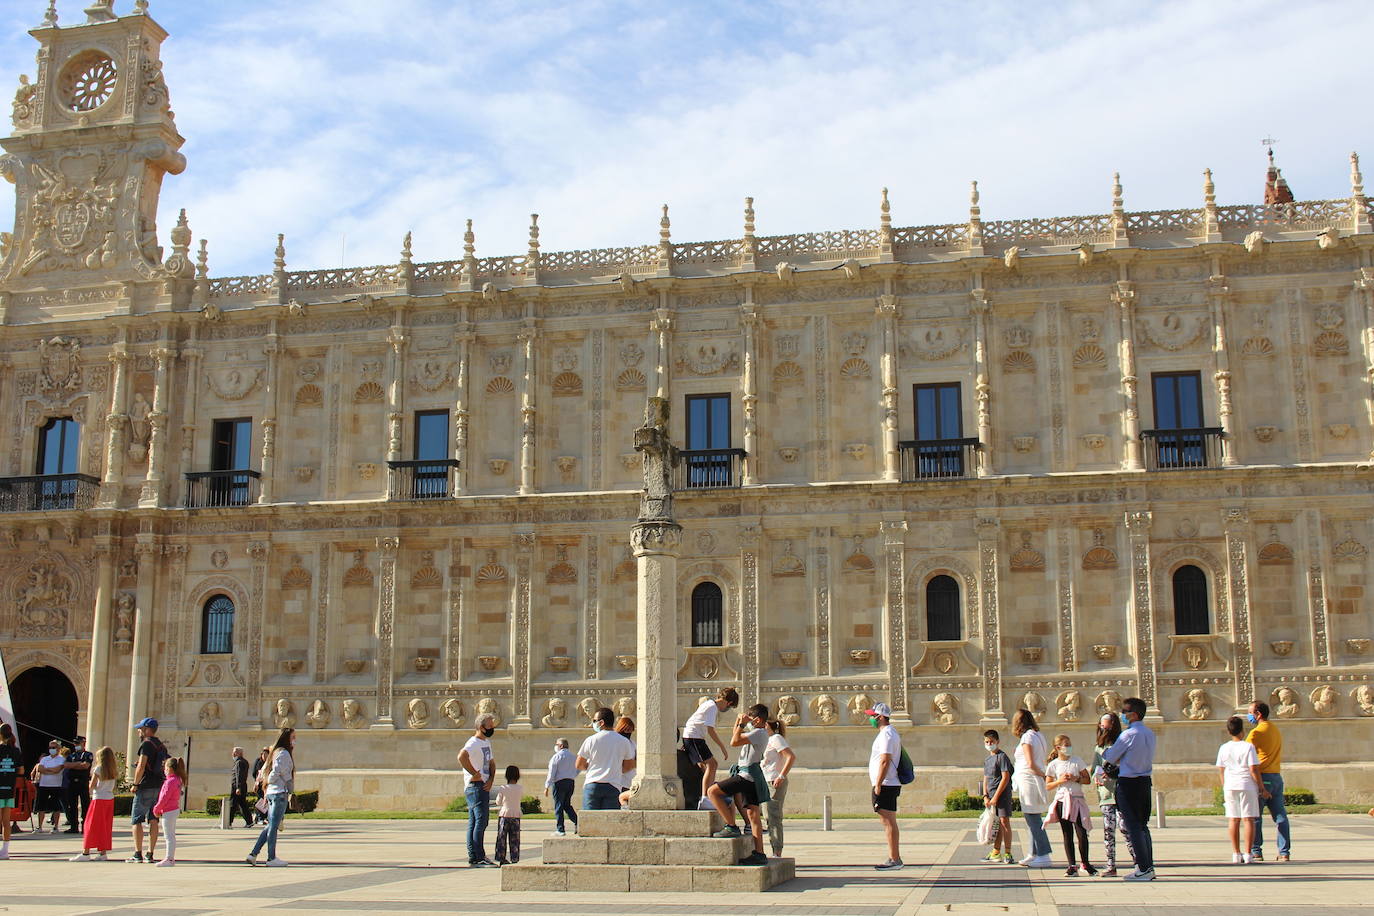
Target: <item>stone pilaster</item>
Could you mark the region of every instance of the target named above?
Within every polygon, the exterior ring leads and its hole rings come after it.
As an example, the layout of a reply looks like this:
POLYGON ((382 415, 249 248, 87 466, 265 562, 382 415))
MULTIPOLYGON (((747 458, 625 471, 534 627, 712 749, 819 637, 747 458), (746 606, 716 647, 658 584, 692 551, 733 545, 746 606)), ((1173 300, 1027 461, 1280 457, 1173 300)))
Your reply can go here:
POLYGON ((147 473, 140 497, 140 507, 154 508, 163 503, 163 482, 166 460, 168 417, 167 394, 170 364, 176 355, 175 348, 159 347, 152 352, 156 362, 155 383, 152 408, 149 417, 150 432, 147 457, 147 473))
POLYGON ((681 527, 672 521, 640 522, 632 528, 630 541, 637 568, 637 662, 636 677, 639 721, 637 774, 630 790, 629 805, 635 810, 673 810, 683 808, 681 783, 677 775, 676 730, 676 673, 678 669, 677 559, 680 551, 681 527))
POLYGON ((1249 569, 1248 537, 1250 525, 1248 513, 1242 508, 1226 508, 1223 513, 1227 560, 1227 580, 1233 647, 1233 661, 1235 673, 1236 710, 1244 709, 1256 698, 1254 676, 1254 650, 1251 633, 1248 591, 1249 569))
POLYGON ((1309 621, 1312 640, 1312 660, 1314 665, 1321 667, 1331 666, 1328 613, 1324 574, 1324 565, 1327 555, 1320 510, 1313 508, 1304 511, 1307 533, 1306 541, 1308 561, 1307 586, 1309 621))
POLYGON ((316 600, 313 628, 312 670, 314 683, 324 683, 328 676, 329 650, 329 614, 332 573, 333 544, 325 539, 318 546, 314 588, 316 600))
POLYGON ((536 492, 537 432, 537 347, 538 327, 536 319, 525 319, 518 334, 521 345, 523 365, 521 395, 520 426, 520 471, 519 494, 524 495, 536 492))
MULTIPOLYGON (((186 392, 181 415, 181 444, 180 469, 182 473, 195 470, 194 457, 198 413, 197 409, 199 392, 201 387, 200 372, 200 363, 204 350, 192 345, 181 348, 186 368, 186 392)), ((184 505, 179 496, 173 499, 173 505, 184 505)))
POLYGON ((394 728, 393 716, 394 672, 394 639, 396 580, 396 570, 400 538, 393 536, 384 536, 377 539, 379 554, 378 600, 376 623, 377 654, 375 666, 377 681, 376 700, 377 716, 371 728, 389 729, 394 728))
MULTIPOLYGON (((1362 352, 1368 389, 1365 397, 1367 418, 1372 433, 1374 433, 1374 267, 1360 267, 1354 283, 1364 325, 1361 334, 1362 352)), ((1374 462, 1374 442, 1371 442, 1370 459, 1374 462)))
MULTIPOLYGON (((387 411, 388 428, 387 461, 403 460, 404 412, 404 383, 406 367, 406 349, 410 339, 402 323, 402 312, 398 309, 397 315, 387 339, 390 347, 387 382, 387 411)), ((388 468, 388 494, 394 490, 394 470, 388 468)))
POLYGON ((976 525, 979 559, 979 586, 980 612, 983 622, 983 678, 984 706, 981 724, 990 727, 1008 721, 1002 705, 1002 655, 999 598, 999 550, 1000 522, 995 518, 980 518, 976 525))
POLYGON ((758 314, 752 302, 752 286, 745 286, 746 301, 741 307, 741 323, 744 333, 744 350, 741 374, 741 404, 743 420, 743 448, 745 452, 741 476, 741 485, 750 486, 758 482, 760 455, 758 441, 757 418, 757 338, 758 314))
POLYGON ((1148 707, 1148 713, 1153 716, 1160 716, 1157 689, 1157 667, 1151 581, 1150 538, 1151 512, 1147 510, 1131 510, 1126 513, 1125 519, 1129 534, 1131 571, 1131 615, 1138 694, 1148 707))
POLYGON ((975 394, 977 437, 980 444, 978 459, 978 476, 987 476, 995 473, 994 466, 995 446, 990 412, 991 391, 988 352, 987 327, 991 307, 990 298, 986 290, 980 287, 971 290, 973 324, 975 344, 975 394))
POLYGON ((911 725, 911 714, 908 698, 907 673, 908 618, 906 606, 905 573, 905 550, 908 527, 906 520, 899 514, 885 513, 881 526, 884 585, 884 625, 886 641, 886 660, 889 683, 890 705, 893 711, 892 721, 899 726, 911 725))
POLYGON ((762 530, 757 524, 742 528, 739 535, 742 578, 738 631, 738 644, 741 657, 741 698, 758 697, 760 682, 758 634, 759 628, 759 551, 762 540, 762 530))
POLYGON ((250 602, 248 628, 248 643, 249 659, 246 679, 245 726, 251 728, 261 728, 261 702, 263 631, 266 595, 266 581, 271 552, 270 541, 263 540, 250 543, 247 551, 252 561, 250 602))
POLYGON ((816 528, 812 535, 813 550, 812 557, 815 634, 812 646, 812 668, 818 676, 829 676, 832 668, 831 655, 831 614, 830 555, 828 547, 831 535, 831 528, 816 528))
POLYGON ((107 535, 100 535, 95 538, 94 550, 97 562, 96 590, 93 616, 90 667, 88 686, 86 735, 91 746, 99 747, 109 742, 112 732, 108 730, 106 713, 108 698, 107 681, 112 632, 111 626, 112 604, 115 598, 114 561, 116 539, 107 535))
POLYGON ((1073 576, 1072 549, 1073 531, 1065 526, 1056 530, 1056 584, 1057 627, 1060 646, 1059 663, 1060 671, 1069 672, 1077 670, 1075 620, 1075 593, 1073 576))
POLYGON ((111 390, 111 400, 106 429, 107 433, 105 469, 100 500, 101 505, 114 506, 118 502, 123 479, 126 437, 129 421, 127 410, 128 364, 131 358, 125 344, 122 340, 115 345, 108 357, 113 368, 111 390))
POLYGON ((600 612, 599 579, 602 540, 599 536, 593 535, 585 540, 586 560, 586 574, 584 586, 583 622, 584 636, 584 653, 583 676, 589 680, 599 679, 601 653, 599 636, 600 630, 600 612))
POLYGON ((1118 348, 1118 356, 1121 376, 1123 449, 1122 466, 1124 470, 1143 470, 1137 390, 1138 379, 1136 373, 1133 314, 1136 295, 1133 282, 1119 279, 1113 288, 1112 297, 1119 310, 1120 338, 1118 348))
POLYGON ((879 327, 879 337, 881 342, 880 373, 882 417, 880 430, 883 458, 882 480, 891 482, 897 481, 900 475, 899 434, 898 346, 897 323, 900 316, 899 297, 889 294, 878 296, 875 310, 879 327))
POLYGON ((471 575, 464 575, 462 567, 462 539, 455 538, 450 541, 451 546, 448 584, 448 597, 444 622, 446 637, 446 676, 451 681, 460 681, 463 676, 462 655, 463 639, 467 602, 467 583, 471 581, 471 575))
POLYGON ((266 390, 264 394, 265 413, 262 422, 261 463, 261 477, 258 503, 269 506, 273 501, 275 485, 275 445, 277 425, 282 347, 273 323, 273 332, 268 335, 262 351, 267 359, 267 367, 264 374, 266 390))
POLYGON ((460 328, 456 336, 457 352, 457 369, 453 410, 453 456, 460 463, 455 475, 452 494, 455 498, 463 495, 469 467, 468 445, 469 403, 468 388, 470 381, 470 363, 472 344, 476 337, 471 324, 465 321, 460 323, 460 328))
POLYGON ((651 396, 670 399, 671 381, 670 377, 672 333, 674 320, 672 311, 664 306, 655 310, 655 318, 650 322, 651 340, 651 351, 654 355, 648 387, 651 396))
POLYGON ((529 729, 533 727, 531 695, 531 643, 533 554, 536 544, 535 534, 531 531, 516 533, 514 541, 516 552, 516 579, 513 611, 511 615, 512 629, 509 642, 512 647, 512 699, 513 715, 508 727, 515 729, 529 729))
MULTIPOLYGON (((128 702, 128 717, 131 723, 153 713, 150 707, 150 686, 152 675, 152 621, 156 600, 156 586, 161 550, 157 536, 149 533, 139 533, 134 550, 138 561, 138 574, 135 597, 135 614, 128 702)), ((134 761, 137 749, 137 735, 130 729, 126 737, 126 761, 134 761)))
POLYGON ((1225 276, 1216 273, 1207 280, 1208 297, 1214 334, 1212 349, 1212 364, 1217 400, 1218 422, 1223 431, 1221 446, 1221 460, 1223 467, 1236 465, 1235 440, 1233 432, 1231 384, 1232 380, 1227 343, 1226 308, 1230 293, 1228 282, 1225 276))

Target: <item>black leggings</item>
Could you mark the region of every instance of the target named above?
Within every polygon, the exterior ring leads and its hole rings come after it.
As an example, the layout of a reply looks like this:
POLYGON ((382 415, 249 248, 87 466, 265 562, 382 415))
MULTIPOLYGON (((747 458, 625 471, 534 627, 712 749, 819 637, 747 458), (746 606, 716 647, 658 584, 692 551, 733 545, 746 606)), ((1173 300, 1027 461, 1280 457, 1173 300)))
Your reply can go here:
POLYGON ((1076 865, 1080 859, 1084 866, 1089 865, 1088 850, 1088 835, 1086 830, 1079 821, 1070 821, 1070 804, 1065 802, 1059 804, 1059 811, 1060 823, 1066 857, 1070 866, 1076 865), (1076 860, 1073 843, 1075 832, 1077 836, 1079 854, 1076 860))

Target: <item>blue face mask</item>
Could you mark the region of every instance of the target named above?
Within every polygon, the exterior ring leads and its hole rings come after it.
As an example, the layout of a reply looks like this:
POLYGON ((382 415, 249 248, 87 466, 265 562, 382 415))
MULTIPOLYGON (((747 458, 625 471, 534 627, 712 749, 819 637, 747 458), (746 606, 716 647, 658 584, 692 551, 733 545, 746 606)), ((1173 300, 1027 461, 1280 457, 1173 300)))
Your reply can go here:
POLYGON ((1258 723, 1257 717, 1252 713, 1247 715, 1247 719, 1249 724, 1253 725, 1257 725, 1258 723))

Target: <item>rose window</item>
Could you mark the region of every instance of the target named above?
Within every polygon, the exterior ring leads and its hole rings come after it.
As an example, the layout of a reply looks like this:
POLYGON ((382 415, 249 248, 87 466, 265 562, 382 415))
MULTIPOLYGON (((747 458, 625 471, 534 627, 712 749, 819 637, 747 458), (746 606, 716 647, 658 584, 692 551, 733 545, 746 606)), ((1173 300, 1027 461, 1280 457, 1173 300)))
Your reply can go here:
POLYGON ((78 112, 92 111, 106 102, 114 92, 118 74, 113 61, 107 56, 98 52, 89 52, 73 60, 65 70, 60 85, 64 100, 71 110, 78 112))

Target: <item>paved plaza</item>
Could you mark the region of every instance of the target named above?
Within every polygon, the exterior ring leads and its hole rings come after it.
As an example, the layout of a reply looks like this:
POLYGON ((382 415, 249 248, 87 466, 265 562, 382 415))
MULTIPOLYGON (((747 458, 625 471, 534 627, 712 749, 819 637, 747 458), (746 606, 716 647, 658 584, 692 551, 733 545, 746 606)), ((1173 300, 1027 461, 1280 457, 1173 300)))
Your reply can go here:
MULTIPOLYGON (((1040 871, 980 864, 971 820, 903 820, 904 871, 878 874, 869 866, 882 858, 882 837, 876 821, 843 820, 828 834, 817 820, 789 821, 787 853, 797 858, 797 880, 768 893, 731 895, 500 893, 498 870, 466 868, 461 821, 289 821, 278 852, 294 865, 285 869, 249 868, 242 862, 255 833, 241 827, 229 834, 207 819, 181 825, 180 863, 174 870, 122 863, 130 848, 126 827, 116 833, 120 863, 70 863, 72 839, 61 834, 16 837, 11 861, 0 863, 7 891, 0 905, 11 912, 89 914, 135 909, 144 914, 205 914, 265 910, 288 913, 328 913, 348 911, 484 914, 629 914, 725 916, 912 916, 916 914, 998 912, 1076 916, 1147 913, 1232 914, 1242 905, 1270 915, 1368 913, 1374 886, 1374 818, 1312 814, 1295 819, 1295 862, 1231 867, 1221 817, 1178 817, 1155 836, 1161 879, 1143 886, 1110 879, 1065 878, 1062 867, 1040 871)), ((550 821, 526 821, 524 861, 537 861, 550 821)), ((1093 835, 1093 855, 1101 853, 1097 834, 1093 835)))

